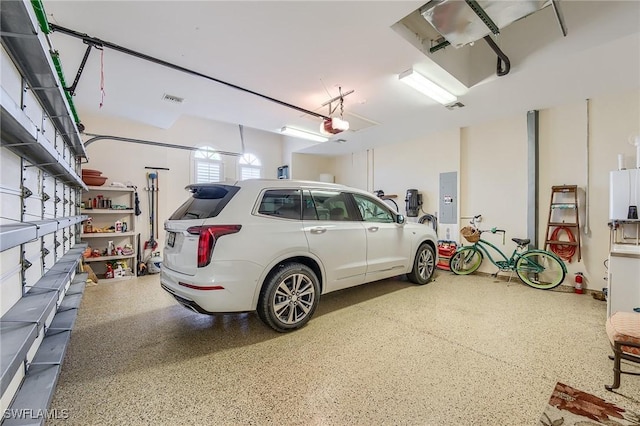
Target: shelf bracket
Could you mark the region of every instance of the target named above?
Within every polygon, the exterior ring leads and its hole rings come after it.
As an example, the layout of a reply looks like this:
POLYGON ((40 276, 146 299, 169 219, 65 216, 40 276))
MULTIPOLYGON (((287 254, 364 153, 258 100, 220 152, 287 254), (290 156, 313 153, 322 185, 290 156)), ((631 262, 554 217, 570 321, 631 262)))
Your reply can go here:
MULTIPOLYGON (((21 263, 22 267, 23 272, 32 266, 32 263, 28 260, 25 258, 23 258, 21 263)), ((23 251, 23 255, 24 257, 24 253, 23 251)))

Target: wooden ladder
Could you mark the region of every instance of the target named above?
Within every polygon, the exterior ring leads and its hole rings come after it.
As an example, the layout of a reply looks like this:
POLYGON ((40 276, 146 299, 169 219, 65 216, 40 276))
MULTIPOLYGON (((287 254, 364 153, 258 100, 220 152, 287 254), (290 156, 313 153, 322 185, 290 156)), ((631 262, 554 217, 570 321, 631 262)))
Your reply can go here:
POLYGON ((577 185, 552 186, 549 214, 547 225, 545 249, 549 250, 551 245, 556 245, 561 250, 568 250, 568 252, 560 256, 563 260, 570 262, 573 256, 570 247, 575 246, 575 253, 579 262, 581 259, 581 253, 580 234, 577 185), (562 228, 566 233, 574 235, 575 241, 563 241, 558 239, 558 234, 552 240, 553 232, 557 228, 562 228), (571 210, 571 214, 559 214, 562 212, 567 212, 571 210))

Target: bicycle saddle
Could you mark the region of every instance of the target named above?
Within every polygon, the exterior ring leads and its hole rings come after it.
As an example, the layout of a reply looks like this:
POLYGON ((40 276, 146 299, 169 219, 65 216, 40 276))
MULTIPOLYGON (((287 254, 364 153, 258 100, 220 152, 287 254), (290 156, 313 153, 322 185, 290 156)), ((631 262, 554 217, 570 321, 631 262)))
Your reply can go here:
POLYGON ((526 239, 512 238, 512 241, 519 245, 520 246, 524 246, 529 244, 530 243, 530 239, 526 239))

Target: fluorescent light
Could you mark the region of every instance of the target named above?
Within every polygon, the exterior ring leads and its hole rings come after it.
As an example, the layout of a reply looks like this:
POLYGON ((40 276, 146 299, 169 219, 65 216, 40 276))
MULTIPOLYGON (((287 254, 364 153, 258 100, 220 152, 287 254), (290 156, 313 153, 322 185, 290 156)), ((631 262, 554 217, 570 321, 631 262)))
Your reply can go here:
POLYGON ((287 126, 283 126, 280 133, 291 136, 310 140, 318 142, 324 142, 328 141, 328 138, 315 133, 303 130, 292 128, 287 126))
POLYGON ((447 105, 457 101, 457 97, 434 83, 421 74, 412 69, 410 69, 399 75, 399 79, 403 82, 427 96, 444 105, 447 105))

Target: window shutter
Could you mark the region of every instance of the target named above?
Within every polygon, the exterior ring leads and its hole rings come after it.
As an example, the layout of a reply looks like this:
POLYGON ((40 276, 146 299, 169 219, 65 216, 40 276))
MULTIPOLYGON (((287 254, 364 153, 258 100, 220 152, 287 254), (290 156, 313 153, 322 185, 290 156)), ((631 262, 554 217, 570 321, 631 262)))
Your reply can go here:
POLYGON ((243 166, 241 166, 241 180, 252 179, 257 179, 261 177, 260 175, 260 171, 261 171, 259 167, 243 166))
POLYGON ((196 163, 196 183, 200 183, 217 182, 221 181, 222 172, 220 163, 216 162, 197 160, 196 163))

